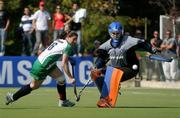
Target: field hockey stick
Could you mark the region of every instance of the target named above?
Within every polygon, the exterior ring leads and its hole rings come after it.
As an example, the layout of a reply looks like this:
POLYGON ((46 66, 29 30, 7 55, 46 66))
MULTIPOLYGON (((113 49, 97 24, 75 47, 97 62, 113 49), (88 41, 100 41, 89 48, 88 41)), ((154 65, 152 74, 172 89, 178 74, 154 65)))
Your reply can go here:
POLYGON ((170 62, 174 59, 170 58, 164 57, 160 55, 151 55, 148 57, 150 60, 154 60, 166 62, 170 62))
POLYGON ((78 98, 79 100, 77 93, 76 83, 73 84, 74 94, 76 98, 76 102, 78 98))
MULTIPOLYGON (((89 84, 92 80, 90 79, 86 82, 86 84, 83 86, 83 88, 79 91, 79 93, 77 94, 76 87, 74 87, 74 93, 76 93, 75 95, 76 95, 76 97, 77 98, 76 101, 78 102, 80 100, 80 97, 81 97, 82 93, 84 90, 89 84), (76 92, 75 92, 76 91, 76 92)), ((97 70, 102 71, 104 68, 101 68, 97 70)))
MULTIPOLYGON (((76 83, 77 82, 73 83, 73 91, 77 101, 78 98, 77 91, 76 83)), ((74 78, 74 65, 71 65, 72 69, 72 74, 74 78)))
POLYGON ((93 80, 89 79, 87 82, 79 92, 79 93, 76 100, 78 102, 79 101, 82 94, 82 93, 87 86, 88 84, 89 86, 89 83, 93 80))

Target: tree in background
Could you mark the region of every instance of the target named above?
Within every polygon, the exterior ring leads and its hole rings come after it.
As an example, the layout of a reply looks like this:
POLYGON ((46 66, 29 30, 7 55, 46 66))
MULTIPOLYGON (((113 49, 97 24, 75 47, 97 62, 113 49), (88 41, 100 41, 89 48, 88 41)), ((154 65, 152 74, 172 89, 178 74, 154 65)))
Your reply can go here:
MULTIPOLYGON (((93 47, 93 41, 97 39, 103 42, 107 40, 109 38, 107 28, 109 23, 113 21, 120 21, 124 26, 126 31, 133 33, 137 27, 138 29, 143 29, 144 27, 144 19, 145 17, 149 18, 148 23, 151 27, 149 27, 148 31, 154 30, 154 27, 159 27, 158 24, 158 18, 160 14, 162 14, 166 13, 163 9, 162 7, 158 6, 158 4, 153 5, 153 2, 158 1, 164 1, 162 0, 109 0, 44 0, 46 3, 48 10, 51 14, 53 13, 56 5, 59 4, 61 5, 62 11, 66 13, 70 13, 71 9, 71 6, 73 2, 78 2, 80 3, 82 8, 86 8, 88 13, 87 17, 83 23, 82 31, 83 35, 83 41, 84 47, 88 48, 88 49, 93 47)), ((33 12, 37 10, 38 6, 38 4, 40 0, 5 0, 6 5, 7 7, 5 8, 9 11, 11 18, 10 16, 11 23, 10 25, 8 41, 6 42, 7 46, 15 48, 16 49, 9 49, 12 51, 8 54, 11 55, 19 55, 20 47, 21 49, 20 43, 16 43, 21 39, 16 38, 17 34, 15 31, 19 25, 20 19, 23 13, 23 9, 25 6, 29 6, 32 10, 33 12)), ((179 4, 178 0, 175 1, 179 4)), ((171 1, 173 0, 169 0, 167 1, 171 1)))
MULTIPOLYGON (((102 42, 106 40, 108 37, 107 27, 109 23, 116 20, 121 21, 125 26, 127 21, 127 19, 116 15, 114 11, 114 4, 112 1, 106 0, 97 0, 99 1, 93 0, 44 0, 46 3, 49 12, 53 14, 54 9, 57 4, 60 4, 63 11, 63 12, 70 13, 72 2, 77 2, 81 3, 81 8, 86 8, 88 12, 88 16, 83 24, 83 30, 82 28, 83 37, 83 41, 84 47, 91 48, 92 48, 94 39, 98 39, 102 41, 102 42), (87 44, 86 43, 86 42, 92 42, 87 44)), ((21 44, 20 39, 17 35, 17 34, 16 30, 19 25, 20 19, 23 13, 23 9, 25 6, 29 6, 34 13, 37 10, 38 6, 39 0, 6 0, 7 8, 10 14, 10 20, 12 21, 10 27, 10 35, 8 39, 9 39, 6 43, 7 47, 9 47, 9 50, 7 55, 20 55, 21 48, 21 44), (17 49, 12 50, 11 51, 12 47, 16 47, 17 49)))

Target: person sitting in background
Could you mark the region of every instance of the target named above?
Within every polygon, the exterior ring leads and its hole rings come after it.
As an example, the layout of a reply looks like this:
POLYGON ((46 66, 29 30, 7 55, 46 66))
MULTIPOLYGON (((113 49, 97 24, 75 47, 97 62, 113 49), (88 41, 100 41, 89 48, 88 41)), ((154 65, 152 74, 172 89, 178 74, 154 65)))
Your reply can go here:
POLYGON ((61 10, 60 6, 58 6, 60 5, 56 6, 56 11, 53 16, 52 27, 53 30, 54 28, 53 39, 54 40, 56 40, 58 36, 62 35, 62 34, 64 31, 64 26, 70 22, 71 17, 66 14, 62 13, 61 10), (66 22, 66 21, 68 18, 69 20, 66 22))
POLYGON ((30 13, 30 9, 27 7, 25 7, 24 10, 24 14, 21 19, 20 27, 22 27, 23 31, 23 50, 22 54, 25 55, 30 56, 33 48, 32 45, 32 33, 34 29, 33 30, 32 21, 32 17, 30 13))

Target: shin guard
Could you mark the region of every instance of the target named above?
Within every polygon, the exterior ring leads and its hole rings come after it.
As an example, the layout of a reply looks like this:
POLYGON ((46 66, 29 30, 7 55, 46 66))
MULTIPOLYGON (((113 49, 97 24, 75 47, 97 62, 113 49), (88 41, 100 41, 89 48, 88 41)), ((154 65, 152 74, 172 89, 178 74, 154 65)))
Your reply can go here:
POLYGON ((101 93, 102 88, 104 80, 104 76, 101 76, 101 71, 97 70, 99 69, 94 69, 92 70, 91 71, 91 78, 96 85, 100 93, 101 93))
POLYGON ((119 89, 120 82, 123 75, 123 71, 119 69, 111 67, 107 67, 107 68, 103 84, 101 94, 101 99, 97 102, 97 106, 100 107, 104 107, 104 104, 103 104, 105 100, 105 105, 108 107, 115 107, 116 102, 117 100, 119 89))
POLYGON ((104 77, 98 77, 98 79, 97 77, 95 81, 94 79, 94 82, 96 85, 100 93, 101 93, 103 85, 104 79, 104 77))

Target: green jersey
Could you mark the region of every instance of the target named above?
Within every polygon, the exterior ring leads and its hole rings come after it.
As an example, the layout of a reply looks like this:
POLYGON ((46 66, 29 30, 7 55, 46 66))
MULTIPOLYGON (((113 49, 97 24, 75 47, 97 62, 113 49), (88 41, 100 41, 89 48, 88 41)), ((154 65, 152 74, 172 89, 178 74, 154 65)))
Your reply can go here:
POLYGON ((45 67, 49 66, 54 63, 56 63, 56 61, 60 59, 64 53, 68 55, 69 57, 72 52, 72 48, 70 44, 65 40, 60 39, 55 41, 52 44, 40 54, 38 58, 39 62, 45 67))
POLYGON ((72 46, 66 41, 68 40, 59 39, 57 40, 56 40, 46 49, 39 55, 37 59, 34 63, 31 71, 31 75, 35 78, 34 79, 40 80, 45 79, 45 77, 57 67, 56 64, 56 63, 60 58, 61 60, 62 55, 65 54, 69 56, 71 55, 72 51, 72 46))

